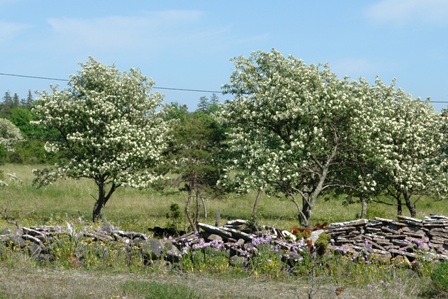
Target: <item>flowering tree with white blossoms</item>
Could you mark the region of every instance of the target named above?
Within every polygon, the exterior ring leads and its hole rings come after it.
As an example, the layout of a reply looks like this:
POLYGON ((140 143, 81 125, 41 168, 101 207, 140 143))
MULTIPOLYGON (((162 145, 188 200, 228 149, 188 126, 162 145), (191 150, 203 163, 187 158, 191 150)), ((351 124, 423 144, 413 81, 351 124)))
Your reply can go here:
POLYGON ((61 91, 52 85, 50 93, 43 91, 35 102, 34 112, 38 120, 34 122, 49 130, 53 129, 59 132, 59 137, 46 143, 45 148, 48 152, 61 152, 61 160, 55 166, 35 171, 34 185, 42 186, 62 178, 85 178, 92 179, 98 188, 98 193, 93 210, 93 221, 102 218, 102 210, 116 189, 122 186, 146 188, 159 177, 151 169, 161 161, 162 152, 166 147, 166 137, 169 127, 159 115, 157 110, 163 97, 160 93, 150 93, 154 82, 141 74, 138 70, 132 69, 128 72, 121 72, 114 66, 106 66, 89 57, 87 64, 79 64, 83 67, 77 74, 70 77, 68 88, 61 91))
POLYGON ((236 69, 230 78, 231 82, 223 87, 225 92, 233 94, 235 99, 227 103, 220 118, 229 127, 230 149, 237 158, 229 165, 228 170, 237 169, 239 184, 250 189, 271 188, 288 196, 297 206, 299 219, 304 226, 308 226, 312 211, 317 199, 322 192, 336 186, 345 185, 333 173, 346 166, 346 162, 356 160, 347 158, 356 149, 363 148, 370 133, 367 129, 366 119, 363 114, 363 109, 369 99, 361 94, 357 85, 347 79, 338 79, 326 65, 307 65, 293 56, 285 57, 275 50, 268 53, 260 51, 252 53, 248 58, 240 57, 234 59, 236 69), (302 198, 301 207, 294 197, 298 194, 302 198))
MULTIPOLYGON (((12 122, 6 119, 2 118, 0 118, 0 147, 5 149, 8 151, 13 151, 14 149, 14 145, 24 140, 23 136, 19 128, 15 126, 12 122)), ((0 186, 3 186, 7 184, 2 180, 0 180, 0 186)), ((0 164, 4 163, 5 162, 0 160, 0 164)), ((1 170, 0 174, 2 174, 1 170)))
POLYGON ((436 192, 446 193, 446 174, 443 167, 446 162, 442 157, 441 149, 445 138, 442 133, 442 128, 446 120, 437 113, 429 102, 423 102, 419 99, 415 99, 409 94, 400 89, 395 89, 395 81, 388 87, 378 79, 373 91, 373 96, 378 104, 376 115, 377 121, 376 125, 380 133, 380 141, 371 147, 377 154, 379 158, 376 168, 388 182, 385 189, 387 195, 397 201, 397 214, 401 216, 403 200, 412 217, 416 217, 416 202, 423 195, 429 195, 436 192))
POLYGON ((22 134, 19 128, 13 124, 10 120, 4 118, 0 118, 0 146, 4 148, 9 151, 13 151, 14 145, 17 145, 16 144, 24 139, 22 134))

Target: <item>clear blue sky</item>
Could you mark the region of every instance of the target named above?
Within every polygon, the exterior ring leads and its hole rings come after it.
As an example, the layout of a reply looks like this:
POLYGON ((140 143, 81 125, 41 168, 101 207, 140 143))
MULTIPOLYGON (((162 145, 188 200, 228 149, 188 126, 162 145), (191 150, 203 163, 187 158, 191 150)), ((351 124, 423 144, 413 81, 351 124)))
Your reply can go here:
MULTIPOLYGON (((273 47, 285 55, 291 54, 308 64, 329 63, 331 69, 341 77, 347 75, 354 79, 363 77, 373 84, 376 75, 387 83, 396 77, 397 86, 416 97, 448 102, 448 0, 339 0, 283 0, 273 1, 251 0, 228 0, 224 1, 200 0, 145 1, 91 0, 64 1, 58 0, 0 0, 0 73, 26 75, 66 79, 80 68, 78 62, 86 62, 89 55, 107 65, 114 64, 123 71, 132 67, 139 68, 143 74, 153 79, 159 87, 181 88, 220 91, 221 85, 227 83, 234 67, 230 59, 239 55, 247 56, 255 50, 270 51, 273 47)), ((58 81, 0 76, 0 95, 7 91, 26 97, 28 91, 45 90, 58 81)), ((176 101, 195 110, 200 96, 211 96, 209 93, 158 90, 166 95, 166 102, 176 101)), ((448 103, 434 104, 436 110, 448 107, 448 103)), ((217 94, 221 100, 230 97, 217 94)))

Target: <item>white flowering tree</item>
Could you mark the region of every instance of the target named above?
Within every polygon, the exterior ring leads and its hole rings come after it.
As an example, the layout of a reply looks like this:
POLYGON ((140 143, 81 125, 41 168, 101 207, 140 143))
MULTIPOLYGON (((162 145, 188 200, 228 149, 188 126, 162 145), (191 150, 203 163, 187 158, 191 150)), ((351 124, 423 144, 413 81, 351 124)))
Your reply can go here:
POLYGON ((228 170, 238 169, 237 179, 242 187, 249 189, 271 188, 286 195, 295 203, 299 211, 298 215, 302 225, 308 226, 312 210, 321 192, 346 184, 333 174, 346 167, 346 161, 357 161, 353 158, 349 159, 350 153, 365 146, 365 140, 370 134, 363 111, 365 105, 370 99, 362 94, 358 85, 346 79, 341 80, 326 66, 307 65, 302 61, 291 56, 285 57, 275 50, 267 53, 260 51, 252 53, 248 58, 240 57, 234 59, 236 69, 230 79, 230 83, 224 86, 224 91, 232 94, 236 97, 225 105, 221 119, 229 127, 230 149, 236 159, 229 165, 228 170), (301 206, 296 199, 296 194, 302 199, 301 206))
POLYGON ((441 160, 441 151, 444 140, 442 129, 445 119, 437 113, 429 102, 423 102, 419 99, 414 98, 400 89, 396 89, 394 82, 389 86, 385 85, 378 79, 373 91, 373 95, 378 104, 377 113, 377 127, 380 133, 380 142, 372 146, 372 150, 376 151, 379 158, 377 168, 387 181, 386 194, 397 201, 397 213, 401 216, 403 201, 408 209, 411 216, 416 216, 416 203, 422 195, 429 195, 436 192, 446 193, 446 176, 444 170, 445 161, 441 160))
POLYGON ((141 74, 138 70, 132 69, 128 72, 120 72, 115 66, 106 66, 89 57, 87 64, 79 64, 83 67, 77 74, 70 77, 68 88, 61 91, 52 86, 50 92, 42 92, 35 102, 34 112, 39 120, 35 122, 47 129, 59 131, 59 137, 46 143, 45 148, 48 152, 60 152, 61 156, 60 162, 53 167, 36 170, 34 184, 38 186, 46 185, 60 178, 83 178, 92 179, 98 188, 98 193, 93 210, 93 221, 101 219, 103 209, 115 190, 121 186, 140 188, 147 187, 156 180, 157 176, 151 169, 157 165, 161 159, 161 155, 166 146, 166 135, 169 128, 159 116, 157 109, 161 103, 162 94, 150 92, 154 82, 141 74))
POLYGON ((351 147, 349 151, 341 154, 341 162, 330 173, 330 180, 339 182, 333 190, 335 194, 343 194, 346 198, 345 203, 354 203, 358 198, 361 205, 361 210, 359 215, 363 218, 367 216, 367 206, 368 202, 382 194, 388 183, 386 178, 380 170, 378 166, 383 160, 378 151, 382 143, 382 133, 379 115, 384 107, 383 103, 375 95, 376 88, 372 86, 364 79, 361 77, 359 81, 352 81, 347 94, 361 103, 360 112, 353 120, 353 132, 350 136, 352 144, 357 145, 351 147))
MULTIPOLYGON (((12 122, 4 118, 0 118, 0 148, 4 149, 7 151, 13 151, 16 144, 24 140, 21 132, 19 128, 15 126, 12 122)), ((7 185, 4 181, 0 179, 0 186, 7 185)), ((4 161, 0 160, 0 164, 4 163, 4 161)), ((2 174, 1 170, 0 174, 2 174)))
POLYGON ((21 132, 19 128, 14 125, 10 120, 2 118, 0 118, 0 146, 7 150, 8 151, 13 151, 14 145, 17 145, 16 144, 24 139, 21 132))

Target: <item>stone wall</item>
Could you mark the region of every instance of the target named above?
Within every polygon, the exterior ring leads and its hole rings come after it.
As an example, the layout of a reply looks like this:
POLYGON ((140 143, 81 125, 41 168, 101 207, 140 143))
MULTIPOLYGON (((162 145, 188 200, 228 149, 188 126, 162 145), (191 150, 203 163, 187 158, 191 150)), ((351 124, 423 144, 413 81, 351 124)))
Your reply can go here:
POLYGON ((429 259, 448 260, 448 217, 440 215, 431 215, 423 219, 419 219, 402 216, 398 216, 396 220, 377 218, 370 220, 362 219, 351 221, 332 224, 324 231, 332 236, 332 248, 344 252, 353 254, 366 253, 374 253, 389 257, 403 256, 412 262, 418 257, 429 259))
POLYGON ((282 256, 282 260, 289 266, 300 261, 306 252, 317 250, 314 246, 316 241, 322 233, 329 234, 331 238, 328 250, 348 255, 353 257, 373 255, 388 259, 401 257, 410 264, 416 259, 437 260, 448 260, 448 217, 440 215, 431 215, 422 220, 403 216, 399 216, 397 220, 378 218, 372 220, 360 219, 346 222, 334 223, 324 227, 319 227, 309 230, 310 236, 306 239, 299 239, 289 230, 282 230, 274 227, 264 226, 253 227, 245 220, 232 220, 219 227, 201 223, 199 225, 200 231, 197 235, 191 232, 178 237, 157 238, 143 233, 122 231, 106 223, 101 227, 95 229, 75 231, 72 225, 68 223, 65 228, 50 226, 21 227, 15 230, 7 229, 0 231, 0 243, 10 248, 19 249, 39 260, 50 261, 54 260, 53 242, 62 236, 67 235, 78 240, 100 241, 104 244, 114 244, 119 243, 130 250, 138 249, 145 264, 149 264, 154 260, 163 259, 171 263, 176 263, 182 255, 197 250, 201 250, 207 247, 213 247, 217 250, 225 250, 228 254, 230 264, 247 264, 251 257, 257 253, 257 247, 261 244, 268 244, 282 256))

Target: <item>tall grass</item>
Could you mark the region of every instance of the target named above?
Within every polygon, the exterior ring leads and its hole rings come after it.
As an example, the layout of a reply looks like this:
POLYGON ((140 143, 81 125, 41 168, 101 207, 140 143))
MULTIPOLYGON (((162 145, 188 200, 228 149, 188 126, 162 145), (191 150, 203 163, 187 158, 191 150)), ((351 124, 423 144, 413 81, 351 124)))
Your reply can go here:
MULTIPOLYGON (((85 179, 76 180, 70 179, 57 181, 52 185, 37 189, 32 186, 33 175, 32 168, 44 167, 40 165, 35 166, 9 164, 3 166, 4 179, 9 185, 0 190, 0 209, 3 215, 15 220, 20 220, 21 225, 40 225, 58 223, 63 219, 80 217, 85 220, 90 220, 97 192, 96 187, 92 181, 85 179)), ((166 226, 169 220, 165 217, 172 203, 176 203, 183 209, 186 199, 186 194, 179 192, 169 192, 164 193, 153 190, 139 190, 128 188, 119 188, 113 195, 104 210, 105 219, 122 229, 146 231, 148 227, 159 226, 166 226)), ((227 194, 217 198, 206 198, 206 204, 208 212, 208 219, 201 218, 202 222, 213 224, 215 220, 216 212, 220 211, 222 223, 226 220, 239 218, 250 219, 256 193, 248 194, 227 194)), ((265 195, 260 202, 258 210, 259 221, 264 224, 286 229, 298 225, 296 218, 297 210, 291 201, 281 198, 265 195)), ((335 222, 355 219, 360 211, 360 204, 343 205, 343 199, 334 198, 328 200, 320 199, 313 210, 312 223, 335 222)), ((445 201, 438 201, 428 198, 424 198, 417 202, 418 217, 423 217, 431 213, 448 214, 448 207, 445 201)), ((396 207, 372 202, 369 206, 368 218, 377 217, 396 218, 396 207)), ((187 222, 184 218, 183 227, 187 227, 187 222)))

